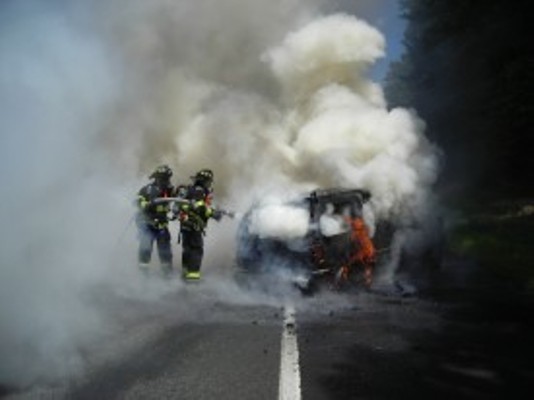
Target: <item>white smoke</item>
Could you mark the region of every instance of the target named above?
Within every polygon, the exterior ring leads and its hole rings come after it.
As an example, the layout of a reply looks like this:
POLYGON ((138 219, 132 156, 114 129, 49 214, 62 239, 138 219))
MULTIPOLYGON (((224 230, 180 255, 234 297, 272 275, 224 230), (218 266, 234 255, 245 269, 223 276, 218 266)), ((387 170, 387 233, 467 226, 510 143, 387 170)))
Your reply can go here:
POLYGON ((426 203, 429 188, 436 178, 437 169, 435 151, 422 134, 423 125, 412 112, 402 109, 387 110, 380 87, 367 79, 365 73, 372 62, 383 54, 384 39, 379 32, 354 16, 334 15, 313 22, 301 30, 289 35, 284 44, 270 52, 273 68, 288 91, 293 109, 287 114, 290 124, 294 165, 299 175, 313 181, 320 186, 332 186, 359 187, 367 189, 373 194, 373 210, 383 216, 410 214, 426 203))
POLYGON ((273 238, 292 239, 304 237, 309 228, 309 216, 306 209, 293 207, 285 205, 269 205, 263 207, 253 214, 250 229, 250 233, 258 236, 261 238, 273 238))
POLYGON ((327 237, 334 236, 347 231, 348 230, 345 222, 342 217, 334 215, 321 215, 319 222, 320 231, 323 235, 327 237))
MULTIPOLYGON (((171 289, 159 285, 150 294, 137 282, 135 230, 131 218, 134 212, 132 201, 154 166, 167 162, 175 171, 174 179, 184 184, 198 168, 209 167, 215 171, 215 194, 217 204, 244 211, 259 197, 274 196, 278 202, 317 187, 343 186, 369 189, 374 197, 366 219, 395 216, 410 217, 425 205, 436 174, 435 151, 423 136, 423 126, 413 113, 403 109, 387 110, 380 87, 366 78, 369 67, 384 53, 384 39, 378 31, 357 17, 343 14, 320 17, 320 9, 327 9, 328 1, 274 0, 119 1, 94 3, 57 1, 6 2, 0 16, 0 172, 2 188, 0 259, 0 382, 23 385, 80 372, 84 363, 80 348, 98 336, 113 329, 106 304, 94 300, 101 291, 153 301, 171 289)), ((228 270, 232 264, 235 222, 225 221, 209 229, 204 269, 228 270)), ((261 228, 278 235, 291 235, 304 229, 302 216, 290 216, 278 210, 265 217, 261 228)), ((176 267, 180 265, 178 248, 174 246, 176 267)))
POLYGON ((380 91, 377 87, 366 79, 362 75, 371 64, 384 54, 384 38, 376 29, 370 26, 365 22, 349 15, 339 14, 319 19, 288 35, 280 47, 275 48, 266 54, 266 58, 270 61, 274 74, 280 79, 286 94, 306 102, 311 94, 332 83, 338 83, 353 87, 364 93, 368 99, 383 103, 380 91))

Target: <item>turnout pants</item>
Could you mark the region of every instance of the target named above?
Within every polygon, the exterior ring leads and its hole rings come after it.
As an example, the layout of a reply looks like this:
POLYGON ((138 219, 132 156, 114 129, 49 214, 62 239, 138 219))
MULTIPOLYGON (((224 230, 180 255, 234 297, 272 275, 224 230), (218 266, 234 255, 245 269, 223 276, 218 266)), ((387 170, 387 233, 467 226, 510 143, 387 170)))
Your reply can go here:
POLYGON ((172 261, 171 238, 168 228, 158 229, 149 225, 144 225, 139 228, 139 250, 138 255, 139 263, 144 264, 150 263, 154 242, 156 242, 159 259, 163 267, 170 268, 172 267, 172 261))
POLYGON ((200 271, 204 251, 203 246, 203 233, 199 231, 182 229, 181 231, 182 249, 182 265, 183 269, 189 272, 196 272, 200 271))

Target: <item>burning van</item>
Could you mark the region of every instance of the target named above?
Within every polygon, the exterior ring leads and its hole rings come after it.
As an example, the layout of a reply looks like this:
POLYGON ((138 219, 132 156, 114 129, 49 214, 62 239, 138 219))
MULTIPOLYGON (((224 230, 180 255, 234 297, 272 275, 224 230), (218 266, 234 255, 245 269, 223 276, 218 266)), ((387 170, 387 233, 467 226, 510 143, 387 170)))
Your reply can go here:
POLYGON ((363 215, 364 204, 368 202, 371 196, 369 192, 359 189, 330 189, 326 190, 316 190, 292 201, 280 204, 264 204, 252 207, 243 217, 238 232, 237 262, 240 280, 248 280, 267 276, 288 279, 306 293, 310 293, 324 285, 334 289, 353 287, 367 288, 371 285, 375 268, 387 245, 386 232, 381 228, 376 232, 372 239, 363 215))

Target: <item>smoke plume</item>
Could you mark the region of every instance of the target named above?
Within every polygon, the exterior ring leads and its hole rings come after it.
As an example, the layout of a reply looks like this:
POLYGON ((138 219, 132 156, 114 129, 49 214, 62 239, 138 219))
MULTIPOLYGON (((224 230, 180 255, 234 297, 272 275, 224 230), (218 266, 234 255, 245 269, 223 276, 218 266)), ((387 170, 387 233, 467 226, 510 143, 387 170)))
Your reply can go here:
MULTIPOLYGON (((423 124, 412 111, 401 109, 388 110, 379 85, 367 79, 369 69, 385 52, 382 33, 355 16, 341 13, 327 15, 329 2, 298 0, 258 0, 134 1, 91 2, 58 0, 50 2, 4 2, 0 7, 0 153, 2 188, 0 259, 0 382, 21 385, 67 376, 83 370, 82 348, 94 338, 115 329, 106 306, 94 301, 95 292, 155 301, 170 289, 165 285, 148 294, 137 282, 135 230, 132 223, 134 197, 154 167, 165 162, 173 168, 175 182, 186 183, 196 170, 208 167, 215 172, 215 203, 243 212, 260 197, 278 204, 293 195, 318 187, 344 186, 368 189, 373 195, 367 217, 413 219, 428 203, 431 186, 437 174, 435 151, 423 134, 423 124)), ((209 227, 204 270, 224 271, 232 267, 234 221, 209 227)), ((290 234, 302 221, 275 212, 286 224, 261 227, 281 234, 290 234)), ((179 249, 175 246, 175 267, 179 266, 179 249)), ((264 218, 273 225, 277 219, 264 218)))

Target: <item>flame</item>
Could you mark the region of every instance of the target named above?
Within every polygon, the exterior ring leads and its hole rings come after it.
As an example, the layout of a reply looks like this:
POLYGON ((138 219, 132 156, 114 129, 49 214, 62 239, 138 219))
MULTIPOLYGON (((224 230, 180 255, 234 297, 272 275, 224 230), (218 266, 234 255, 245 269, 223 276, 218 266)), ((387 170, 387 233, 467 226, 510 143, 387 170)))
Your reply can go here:
POLYGON ((348 222, 351 228, 351 242, 354 247, 354 252, 350 255, 348 264, 352 266, 358 264, 364 267, 364 281, 366 286, 369 287, 372 280, 372 270, 376 260, 376 251, 373 243, 370 238, 368 229, 362 218, 358 217, 353 218, 349 218, 348 222))
MULTIPOLYGON (((349 218, 346 220, 351 229, 350 234, 350 251, 348 259, 345 259, 345 263, 338 268, 337 266, 332 270, 335 274, 334 279, 334 286, 338 288, 348 281, 351 272, 357 268, 363 268, 363 273, 364 283, 366 287, 370 287, 372 281, 373 267, 376 261, 376 252, 375 247, 369 235, 369 230, 361 217, 349 218)), ((314 240, 311 245, 310 249, 312 261, 317 268, 324 267, 328 267, 326 259, 326 250, 323 243, 319 240, 314 240)))

